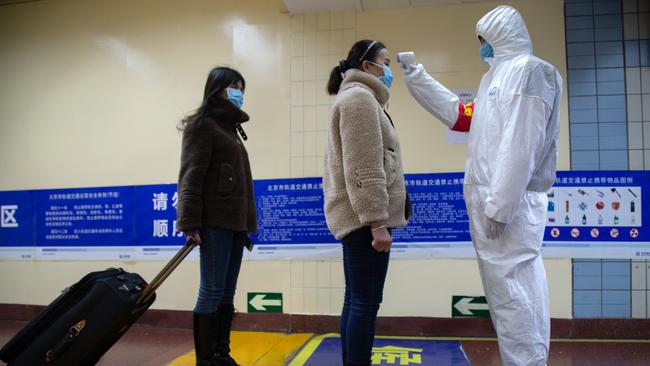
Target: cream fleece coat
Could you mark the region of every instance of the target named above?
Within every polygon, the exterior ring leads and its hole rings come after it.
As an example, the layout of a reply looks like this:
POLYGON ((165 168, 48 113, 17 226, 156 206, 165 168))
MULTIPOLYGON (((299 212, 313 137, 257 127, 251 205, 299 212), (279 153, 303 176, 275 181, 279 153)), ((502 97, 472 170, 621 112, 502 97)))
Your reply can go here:
POLYGON ((328 131, 323 181, 325 215, 328 227, 338 241, 351 232, 374 221, 386 221, 388 228, 406 227, 405 208, 406 195, 400 145, 396 131, 382 107, 388 100, 389 94, 388 90, 377 77, 359 70, 353 69, 347 71, 331 110, 328 131))

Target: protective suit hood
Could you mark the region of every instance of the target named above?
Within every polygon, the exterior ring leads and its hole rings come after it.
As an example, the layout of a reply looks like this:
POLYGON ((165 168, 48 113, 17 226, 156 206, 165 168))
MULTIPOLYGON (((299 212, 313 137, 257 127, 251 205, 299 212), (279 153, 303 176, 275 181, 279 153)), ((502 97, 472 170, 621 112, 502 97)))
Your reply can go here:
POLYGON ((532 54, 532 43, 527 28, 521 15, 515 8, 508 6, 499 6, 485 15, 477 22, 476 29, 476 35, 484 38, 493 48, 495 58, 522 54, 532 54))

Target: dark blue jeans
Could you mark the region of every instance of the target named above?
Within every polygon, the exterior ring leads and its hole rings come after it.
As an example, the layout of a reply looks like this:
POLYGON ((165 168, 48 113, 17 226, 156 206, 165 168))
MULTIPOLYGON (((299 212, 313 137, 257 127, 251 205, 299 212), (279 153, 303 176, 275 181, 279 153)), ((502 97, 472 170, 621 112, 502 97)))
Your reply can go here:
POLYGON ((346 287, 340 325, 343 358, 344 356, 348 362, 366 363, 370 362, 375 330, 375 322, 378 310, 383 297, 383 290, 389 262, 389 253, 376 251, 372 246, 372 235, 369 227, 363 227, 349 234, 342 239, 344 272, 346 287))
POLYGON ((221 304, 233 304, 234 297, 243 254, 246 233, 222 229, 207 228, 200 231, 202 242, 200 246, 200 285, 198 297, 194 312, 202 314, 215 313, 221 304))

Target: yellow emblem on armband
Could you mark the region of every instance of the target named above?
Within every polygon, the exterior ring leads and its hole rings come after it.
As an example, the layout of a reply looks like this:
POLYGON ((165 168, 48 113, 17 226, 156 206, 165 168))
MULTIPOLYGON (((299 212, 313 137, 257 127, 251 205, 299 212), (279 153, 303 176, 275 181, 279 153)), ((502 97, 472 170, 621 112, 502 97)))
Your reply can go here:
POLYGON ((470 103, 464 104, 464 115, 470 117, 473 115, 473 104, 471 101, 470 103))

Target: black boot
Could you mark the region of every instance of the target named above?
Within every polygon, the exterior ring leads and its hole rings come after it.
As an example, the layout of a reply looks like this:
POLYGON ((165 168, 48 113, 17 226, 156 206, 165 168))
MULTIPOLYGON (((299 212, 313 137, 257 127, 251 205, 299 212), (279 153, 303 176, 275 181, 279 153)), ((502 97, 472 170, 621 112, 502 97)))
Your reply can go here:
POLYGON ((216 343, 216 356, 218 360, 218 365, 225 366, 240 366, 230 355, 230 335, 234 311, 234 306, 231 304, 222 304, 219 308, 217 314, 217 323, 216 332, 217 336, 216 343))
POLYGON ((218 366, 217 360, 215 356, 216 335, 214 332, 214 328, 217 321, 216 313, 205 314, 193 313, 193 330, 196 359, 196 366, 218 366))

